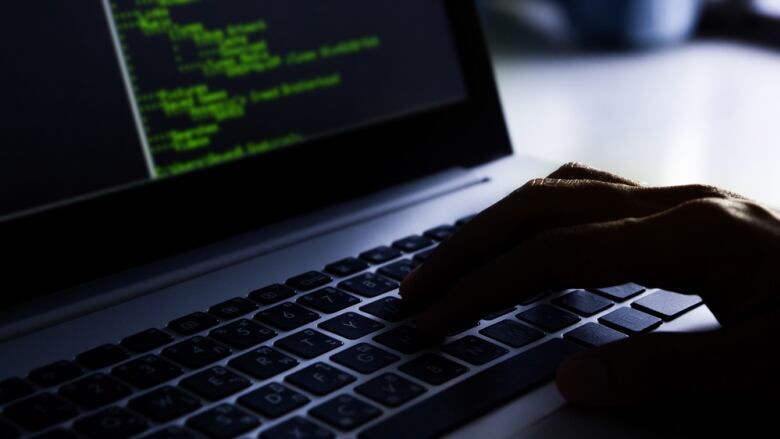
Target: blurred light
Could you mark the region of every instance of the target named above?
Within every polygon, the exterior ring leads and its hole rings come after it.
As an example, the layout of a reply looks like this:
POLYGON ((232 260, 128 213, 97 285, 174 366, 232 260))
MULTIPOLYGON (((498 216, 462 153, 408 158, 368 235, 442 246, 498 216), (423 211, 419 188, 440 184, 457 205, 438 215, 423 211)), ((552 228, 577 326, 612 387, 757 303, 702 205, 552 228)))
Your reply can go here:
POLYGON ((753 0, 753 6, 756 11, 762 14, 771 16, 780 17, 780 0, 753 0))

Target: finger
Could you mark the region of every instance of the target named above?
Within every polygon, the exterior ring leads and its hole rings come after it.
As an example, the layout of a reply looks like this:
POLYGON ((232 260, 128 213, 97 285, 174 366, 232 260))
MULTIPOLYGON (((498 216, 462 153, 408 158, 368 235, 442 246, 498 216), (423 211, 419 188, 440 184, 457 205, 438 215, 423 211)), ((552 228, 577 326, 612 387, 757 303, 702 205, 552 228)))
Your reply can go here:
POLYGON ((716 315, 728 317, 743 311, 760 294, 723 297, 711 294, 724 280, 719 276, 728 276, 733 270, 733 259, 727 255, 730 244, 722 238, 725 221, 732 221, 731 202, 711 200, 689 202, 662 213, 642 218, 635 218, 563 228, 538 235, 460 278, 457 283, 418 317, 418 324, 423 330, 432 334, 445 334, 460 325, 477 320, 490 312, 516 305, 523 297, 529 297, 547 289, 592 288, 635 282, 648 286, 701 295, 716 315), (700 271, 706 271, 707 276, 693 276, 700 271))
POLYGON ((773 322, 769 318, 736 328, 729 328, 707 333, 659 333, 633 338, 582 353, 566 361, 558 370, 556 381, 561 394, 571 402, 592 406, 630 406, 663 403, 683 404, 697 402, 713 403, 742 400, 758 394, 775 395, 770 390, 780 390, 779 381, 774 371, 777 361, 773 354, 776 350, 768 340, 772 337, 759 336, 772 328, 773 322))
POLYGON ((422 266, 405 279, 401 287, 401 295, 407 300, 429 302, 439 297, 464 275, 517 245, 525 239, 547 230, 576 225, 611 221, 623 218, 642 217, 657 213, 694 199, 709 197, 725 197, 722 192, 712 187, 696 185, 666 188, 646 188, 594 181, 575 181, 542 179, 533 181, 487 210, 462 228, 459 232, 441 244, 422 266))
POLYGON ((558 169, 547 177, 549 179, 574 180, 586 180, 599 181, 609 183, 622 184, 632 186, 642 186, 639 182, 634 181, 615 174, 600 170, 575 162, 570 162, 558 169))

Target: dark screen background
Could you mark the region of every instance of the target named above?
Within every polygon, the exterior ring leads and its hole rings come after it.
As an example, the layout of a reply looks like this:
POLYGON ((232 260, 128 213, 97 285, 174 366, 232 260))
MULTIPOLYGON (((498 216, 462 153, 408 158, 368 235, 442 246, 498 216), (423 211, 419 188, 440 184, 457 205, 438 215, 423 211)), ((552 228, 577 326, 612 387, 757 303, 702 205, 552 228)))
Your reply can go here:
MULTIPOLYGON (((97 0, 75 2, 11 0, 0 18, 0 24, 13 62, 2 71, 7 113, 1 124, 5 139, 0 151, 0 185, 8 190, 0 191, 0 216, 109 188, 150 178, 102 2, 97 0)), ((215 147, 225 149, 235 143, 259 140, 295 130, 310 135, 418 109, 447 100, 466 97, 441 2, 406 0, 366 2, 362 0, 277 0, 251 3, 233 0, 217 2, 224 7, 223 13, 214 13, 213 2, 202 2, 211 8, 207 22, 215 27, 252 14, 267 18, 274 45, 283 51, 361 34, 376 34, 382 38, 382 49, 363 56, 313 65, 310 72, 298 71, 293 79, 304 79, 314 74, 338 71, 345 79, 343 87, 254 110, 247 118, 231 122, 215 147)), ((143 87, 172 86, 166 70, 164 47, 137 42, 128 44, 134 52, 133 61, 143 87)), ((240 87, 262 88, 286 79, 281 71, 264 78, 243 78, 240 87)), ((199 19, 197 6, 188 12, 199 19)), ((218 85, 228 88, 237 85, 224 82, 218 85)))
POLYGON ((78 2, 50 0, 41 1, 16 0, 4 2, 0 22, 2 51, 7 57, 1 70, 4 114, 1 121, 0 171, 0 215, 49 203, 149 177, 132 116, 119 66, 101 3, 96 0, 78 2))

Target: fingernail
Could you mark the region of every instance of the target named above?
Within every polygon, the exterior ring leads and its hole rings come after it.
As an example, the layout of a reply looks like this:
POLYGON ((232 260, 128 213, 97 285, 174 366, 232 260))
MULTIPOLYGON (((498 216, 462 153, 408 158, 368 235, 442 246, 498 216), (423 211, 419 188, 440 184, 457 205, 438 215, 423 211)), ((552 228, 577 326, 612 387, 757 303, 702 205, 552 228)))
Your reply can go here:
POLYGON ((597 357, 587 356, 576 357, 564 363, 558 371, 557 380, 558 389, 564 397, 571 402, 586 404, 597 404, 605 401, 608 393, 609 379, 606 364, 597 357))

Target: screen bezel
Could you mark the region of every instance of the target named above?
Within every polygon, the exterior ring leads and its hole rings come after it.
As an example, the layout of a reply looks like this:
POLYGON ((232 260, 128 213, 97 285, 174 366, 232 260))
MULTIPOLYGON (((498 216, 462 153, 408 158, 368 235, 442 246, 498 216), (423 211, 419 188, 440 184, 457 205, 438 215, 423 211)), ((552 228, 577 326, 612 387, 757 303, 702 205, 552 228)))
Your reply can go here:
POLYGON ((10 262, 6 267, 6 284, 21 286, 22 290, 8 290, 0 296, 0 309, 200 247, 313 210, 456 166, 473 167, 511 154, 512 150, 502 113, 491 64, 474 1, 444 0, 468 91, 466 101, 311 141, 286 149, 173 178, 157 181, 51 208, 0 223, 0 235, 10 262))

